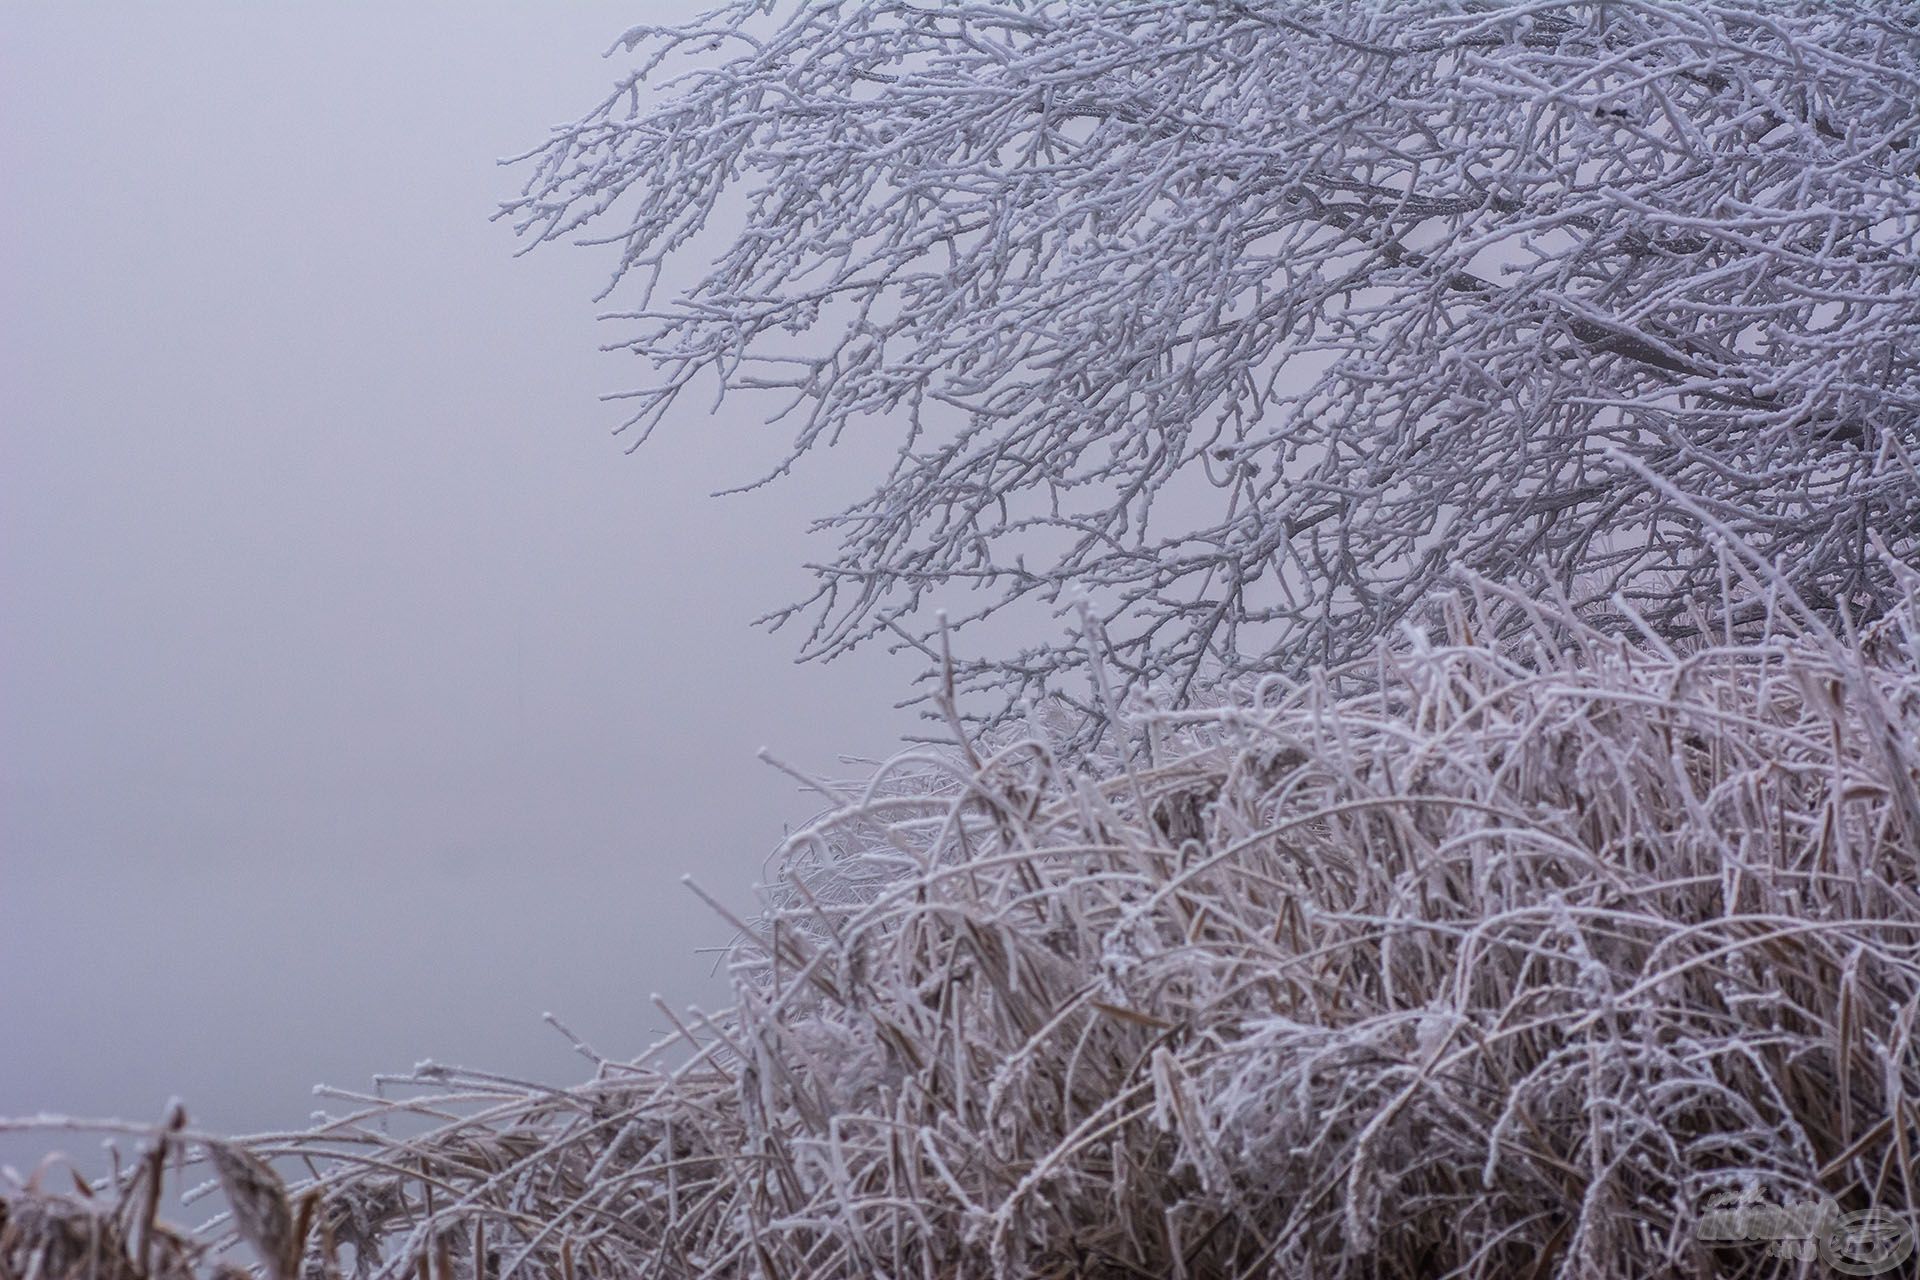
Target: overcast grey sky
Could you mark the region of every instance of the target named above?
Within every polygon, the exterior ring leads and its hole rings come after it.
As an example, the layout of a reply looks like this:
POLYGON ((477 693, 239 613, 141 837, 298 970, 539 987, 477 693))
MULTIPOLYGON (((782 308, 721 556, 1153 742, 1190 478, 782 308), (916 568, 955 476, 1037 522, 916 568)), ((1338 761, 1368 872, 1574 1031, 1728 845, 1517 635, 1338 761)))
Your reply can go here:
POLYGON ((759 745, 816 768, 843 751, 884 755, 911 718, 892 709, 912 670, 878 653, 826 667, 792 666, 795 638, 752 630, 751 617, 803 591, 803 522, 848 495, 833 458, 811 459, 792 482, 743 499, 705 496, 777 454, 778 432, 688 411, 652 445, 629 457, 598 394, 642 379, 643 369, 599 351, 591 292, 604 281, 605 254, 554 247, 516 261, 510 231, 486 216, 518 181, 493 163, 592 103, 619 68, 598 55, 627 24, 695 7, 681 3, 458 4, 0 3, 0 1006, 0 1111, 154 1116, 176 1094, 204 1124, 244 1130, 303 1122, 317 1081, 350 1085, 425 1057, 565 1079, 585 1068, 538 1019, 551 1008, 607 1052, 635 1053, 658 1026, 647 993, 714 1004, 720 991, 698 949, 726 932, 677 882, 685 871, 740 903, 783 830, 818 807, 752 756, 759 745))

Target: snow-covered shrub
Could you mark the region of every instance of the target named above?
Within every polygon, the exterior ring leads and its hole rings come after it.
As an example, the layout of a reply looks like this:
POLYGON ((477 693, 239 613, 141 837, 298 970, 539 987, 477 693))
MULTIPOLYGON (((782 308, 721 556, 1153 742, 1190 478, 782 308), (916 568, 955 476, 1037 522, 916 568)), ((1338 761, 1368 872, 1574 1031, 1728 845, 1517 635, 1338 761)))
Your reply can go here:
MULTIPOLYGON (((988 742, 906 753, 791 840, 783 876, 740 931, 732 1009, 675 1018, 685 1030, 637 1062, 602 1061, 588 1083, 560 1090, 430 1066, 400 1081, 420 1096, 367 1105, 305 1134, 252 1141, 257 1157, 305 1157, 319 1173, 256 1221, 299 1221, 308 1271, 331 1274, 349 1244, 361 1274, 728 1277, 1283 1276, 1642 1277, 1657 1274, 1798 1274, 1794 1260, 1701 1239, 1704 1210, 1722 1192, 1883 1210, 1915 1226, 1913 1139, 1920 1074, 1920 597, 1907 600, 1869 630, 1837 636, 1802 621, 1778 592, 1753 593, 1777 619, 1764 634, 1671 649, 1588 627, 1566 611, 1484 586, 1365 662, 1296 682, 1272 677, 1197 709, 1122 708, 1102 756, 1070 764, 1053 753, 1043 715, 988 742)), ((0 1265, 24 1274, 15 1230, 0 1265)))

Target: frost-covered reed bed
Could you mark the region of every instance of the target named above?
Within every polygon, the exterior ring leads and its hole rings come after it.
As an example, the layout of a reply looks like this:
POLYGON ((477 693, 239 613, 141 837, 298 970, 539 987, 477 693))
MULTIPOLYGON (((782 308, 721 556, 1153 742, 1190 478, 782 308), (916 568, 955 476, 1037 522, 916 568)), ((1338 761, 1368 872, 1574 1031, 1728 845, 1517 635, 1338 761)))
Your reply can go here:
MULTIPOLYGON (((677 1016, 682 1032, 636 1064, 598 1060, 591 1081, 562 1091, 431 1065, 313 1132, 249 1139, 220 1169, 267 1271, 414 1276, 1008 1277, 1803 1275, 1803 1263, 1697 1238, 1715 1193, 1744 1188, 1777 1205, 1824 1198, 1913 1220, 1920 1097, 1920 616, 1913 602, 1859 634, 1785 621, 1675 650, 1486 590, 1448 605, 1364 666, 1236 690, 1210 710, 1130 709, 1095 759, 1057 759, 1044 725, 985 744, 903 754, 794 839, 758 916, 739 920, 733 1009, 677 1016), (254 1155, 313 1172, 283 1192, 254 1155)), ((81 1199, 15 1194, 0 1273, 45 1275, 131 1275, 158 1160, 81 1199)), ((189 1266, 194 1248, 159 1236, 147 1267, 189 1266)))

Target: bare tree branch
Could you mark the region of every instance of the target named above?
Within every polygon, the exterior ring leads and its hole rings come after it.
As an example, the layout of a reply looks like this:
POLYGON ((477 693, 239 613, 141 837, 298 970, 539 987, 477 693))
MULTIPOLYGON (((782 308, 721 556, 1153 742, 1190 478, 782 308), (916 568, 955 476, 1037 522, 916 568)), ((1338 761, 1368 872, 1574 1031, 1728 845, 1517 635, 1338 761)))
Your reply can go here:
MULTIPOLYGON (((614 281, 645 279, 624 346, 660 370, 632 399, 642 439, 696 382, 765 395, 794 430, 789 462, 872 419, 899 431, 899 455, 870 498, 818 523, 839 540, 812 596, 768 620, 807 620, 806 654, 829 658, 875 637, 926 648, 943 607, 962 636, 998 614, 1032 642, 1059 625, 1013 606, 1088 598, 1123 679, 1188 692, 1197 676, 1337 661, 1361 651, 1457 570, 1590 603, 1622 598, 1668 633, 1688 630, 1717 573, 1690 517, 1618 458, 1629 457, 1753 544, 1814 604, 1872 616, 1894 596, 1870 535, 1910 562, 1920 555, 1920 250, 1920 29, 1910 11, 1865 3, 1242 3, 1162 2, 924 5, 895 0, 731 4, 683 29, 635 29, 624 42, 645 61, 602 105, 529 156, 529 184, 508 212, 534 242, 585 234, 620 247, 614 281), (747 202, 744 222, 698 282, 657 304, 650 283, 684 253, 730 192, 747 202)), ((961 688, 1019 696, 1061 689, 1086 652, 1072 637, 958 664, 961 688)))

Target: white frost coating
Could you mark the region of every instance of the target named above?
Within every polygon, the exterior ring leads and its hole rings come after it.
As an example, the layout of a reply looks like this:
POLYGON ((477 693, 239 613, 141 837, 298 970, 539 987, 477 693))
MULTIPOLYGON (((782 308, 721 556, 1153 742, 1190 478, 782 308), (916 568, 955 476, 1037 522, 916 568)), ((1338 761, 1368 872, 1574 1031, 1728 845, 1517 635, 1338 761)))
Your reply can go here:
MULTIPOLYGON (((794 836, 758 919, 737 919, 733 1005, 712 1015, 660 1006, 676 1034, 635 1062, 609 1061, 567 1032, 594 1078, 567 1089, 426 1062, 308 1132, 224 1144, 309 1173, 286 1189, 254 1168, 240 1188, 266 1274, 335 1274, 341 1245, 372 1275, 737 1277, 1280 1276, 1633 1277, 1718 1270, 1698 1234, 1718 1191, 1882 1209, 1918 1228, 1911 1139, 1920 1089, 1920 478, 1912 459, 1920 397, 1920 78, 1912 9, 1859 3, 928 3, 737 3, 684 30, 627 34, 646 75, 539 151, 516 218, 535 240, 586 230, 621 245, 620 275, 670 270, 730 184, 751 193, 752 214, 703 281, 626 314, 660 381, 635 394, 647 430, 700 378, 789 398, 799 455, 876 416, 904 439, 874 498, 826 522, 843 540, 811 602, 815 655, 885 633, 944 654, 943 589, 981 589, 959 629, 1014 601, 1083 602, 1079 634, 1054 647, 962 665, 958 680, 1022 707, 983 736, 965 733, 944 667, 934 693, 956 741, 898 756, 863 784, 821 783, 834 810, 794 836), (711 60, 677 81, 653 75, 679 53, 711 60)), ((166 1170, 221 1142, 174 1119, 163 1131, 50 1120, 41 1127, 148 1135, 141 1161, 70 1197, 38 1180, 0 1191, 0 1273, 186 1280, 217 1236, 167 1233, 152 1218, 166 1170)))
MULTIPOLYGON (((784 873, 734 954, 732 1007, 669 1017, 683 1030, 636 1062, 597 1061, 592 1080, 565 1090, 438 1066, 393 1102, 341 1094, 354 1110, 309 1132, 249 1140, 255 1156, 311 1158, 320 1174, 287 1194, 319 1196, 308 1274, 331 1238, 381 1277, 472 1276, 477 1246, 495 1256, 482 1275, 993 1279, 1009 1276, 1548 1276, 1576 1280, 1715 1273, 1744 1260, 1697 1243, 1715 1195, 1750 1187, 1768 1204, 1875 1205, 1917 1226, 1905 1114, 1920 1095, 1920 576, 1890 565, 1909 593, 1876 629, 1842 641, 1762 582, 1748 587, 1780 620, 1771 634, 1671 652, 1631 644, 1514 594, 1441 608, 1425 642, 1302 684, 1279 679, 1227 706, 1125 713, 1085 770, 1063 762, 1050 729, 905 754, 790 842, 784 873)), ((13 1219, 69 1240, 113 1199, 81 1203, 14 1195, 13 1219)))
MULTIPOLYGON (((792 426, 795 457, 855 424, 899 435, 900 455, 868 499, 822 523, 841 539, 813 597, 771 619, 810 618, 807 654, 832 655, 868 638, 930 645, 944 600, 959 631, 1017 599, 1059 604, 1088 591, 1124 688, 1160 679, 1184 702, 1209 670, 1288 669, 1357 656, 1454 569, 1605 608, 1617 590, 1664 636, 1687 635, 1720 585, 1696 524, 1625 458, 1697 500, 1778 565, 1815 607, 1875 617, 1894 596, 1865 539, 1872 530, 1911 562, 1920 532, 1920 483, 1912 466, 1920 392, 1920 22, 1907 5, 1688 1, 1502 4, 1216 3, 1212 0, 943 5, 901 0, 734 3, 685 28, 628 33, 643 70, 533 154, 526 192, 507 212, 532 241, 581 235, 617 245, 627 347, 659 371, 632 394, 643 434, 682 399, 757 390, 792 426), (706 261, 691 242, 724 195, 734 203, 712 268, 666 289, 706 261)), ((983 637, 959 682, 1015 700, 1044 688, 1078 697, 1086 648, 1074 639, 1012 658, 983 637)))

